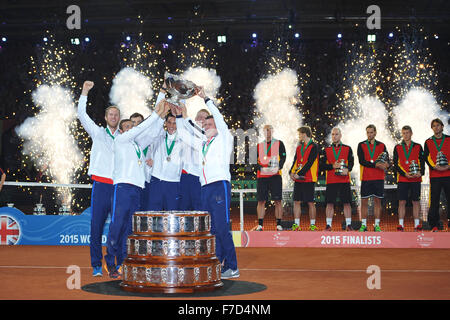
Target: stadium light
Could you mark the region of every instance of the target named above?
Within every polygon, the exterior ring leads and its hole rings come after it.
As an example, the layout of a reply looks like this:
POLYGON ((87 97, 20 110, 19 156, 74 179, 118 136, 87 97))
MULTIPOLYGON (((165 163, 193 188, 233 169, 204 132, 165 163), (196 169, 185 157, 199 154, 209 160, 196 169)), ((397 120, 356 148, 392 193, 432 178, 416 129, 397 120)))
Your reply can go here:
POLYGON ((295 38, 299 38, 300 36, 300 34, 299 33, 295 33, 294 36, 295 38))
POLYGON ((220 35, 218 36, 217 37, 217 42, 220 43, 226 43, 226 36, 224 35, 220 35))
POLYGON ((252 33, 252 38, 257 38, 257 34, 256 33, 252 33))

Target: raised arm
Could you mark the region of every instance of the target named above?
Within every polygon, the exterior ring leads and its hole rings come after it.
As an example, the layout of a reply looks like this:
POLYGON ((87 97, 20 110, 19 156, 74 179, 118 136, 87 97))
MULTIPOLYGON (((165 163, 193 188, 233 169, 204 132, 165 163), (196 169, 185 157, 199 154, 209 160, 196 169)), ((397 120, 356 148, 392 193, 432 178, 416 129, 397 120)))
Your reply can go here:
MULTIPOLYGON (((152 143, 153 140, 164 132, 163 128, 164 122, 164 118, 165 114, 161 114, 163 115, 157 119, 156 123, 146 130, 142 131, 141 133, 136 136, 135 141, 141 148, 145 148, 147 146, 152 143)), ((155 111, 152 113, 155 113, 158 105, 163 101, 165 97, 164 93, 160 91, 160 92, 157 97, 157 99, 155 105, 155 111)), ((165 105, 165 107, 168 111, 168 106, 165 105)))
POLYGON ((231 136, 228 126, 224 120, 223 116, 215 105, 212 100, 207 97, 206 96, 202 87, 198 87, 197 92, 198 96, 204 99, 206 105, 214 119, 217 130, 219 133, 226 134, 231 136))
POLYGON ((88 115, 86 109, 88 92, 89 92, 95 84, 91 81, 84 81, 82 92, 78 102, 78 106, 77 115, 83 127, 91 138, 95 136, 100 129, 102 128, 96 124, 88 115))
POLYGON ((137 126, 132 128, 116 137, 120 141, 134 141, 136 137, 146 130, 151 127, 154 123, 163 118, 166 111, 166 105, 165 101, 161 101, 156 107, 155 112, 152 113, 150 117, 147 118, 137 126))

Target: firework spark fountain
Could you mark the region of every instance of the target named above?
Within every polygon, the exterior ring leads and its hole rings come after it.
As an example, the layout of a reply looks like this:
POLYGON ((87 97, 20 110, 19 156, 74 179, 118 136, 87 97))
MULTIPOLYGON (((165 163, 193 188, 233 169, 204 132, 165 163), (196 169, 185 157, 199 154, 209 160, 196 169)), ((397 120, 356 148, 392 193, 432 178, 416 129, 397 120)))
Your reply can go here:
MULTIPOLYGON (((262 128, 263 124, 271 124, 274 129, 274 136, 285 143, 287 160, 294 157, 295 151, 298 141, 297 129, 302 123, 300 114, 295 105, 295 102, 299 92, 297 73, 291 69, 286 68, 277 74, 273 74, 260 81, 255 88, 254 97, 259 115, 255 120, 255 125, 260 131, 260 136, 263 137, 262 128)), ((289 184, 291 180, 289 179, 288 170, 283 170, 283 182, 285 186, 289 184)))

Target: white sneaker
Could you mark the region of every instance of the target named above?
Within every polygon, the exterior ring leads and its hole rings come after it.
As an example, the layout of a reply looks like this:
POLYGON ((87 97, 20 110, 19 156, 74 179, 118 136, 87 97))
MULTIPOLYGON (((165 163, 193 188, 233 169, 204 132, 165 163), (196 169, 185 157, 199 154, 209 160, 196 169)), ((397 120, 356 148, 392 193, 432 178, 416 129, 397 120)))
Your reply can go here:
POLYGON ((277 225, 276 229, 278 230, 276 231, 283 231, 283 227, 281 225, 277 225))
POLYGON ((221 278, 224 279, 234 278, 238 278, 240 275, 239 269, 234 270, 230 269, 226 270, 226 271, 221 273, 221 278))
POLYGON ((263 231, 263 227, 260 225, 259 224, 255 230, 256 231, 263 231))

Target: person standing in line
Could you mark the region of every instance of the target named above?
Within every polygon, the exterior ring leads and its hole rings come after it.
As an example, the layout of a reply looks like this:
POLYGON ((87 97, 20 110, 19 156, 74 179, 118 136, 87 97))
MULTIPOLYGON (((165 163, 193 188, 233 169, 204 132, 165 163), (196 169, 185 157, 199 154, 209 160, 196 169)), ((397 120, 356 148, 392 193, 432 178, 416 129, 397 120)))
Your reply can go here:
POLYGON ((367 229, 368 201, 371 196, 374 200, 374 214, 375 218, 374 231, 378 232, 381 231, 380 225, 381 207, 381 201, 384 197, 384 186, 385 172, 389 166, 389 161, 379 161, 379 157, 385 152, 385 159, 388 159, 388 153, 385 144, 375 139, 377 133, 375 125, 371 124, 366 127, 367 139, 359 143, 357 153, 360 166, 361 192, 360 191, 361 203, 361 214, 362 224, 359 231, 363 232, 368 230, 367 229))
MULTIPOLYGON (((427 139, 424 144, 424 158, 429 168, 430 176, 430 206, 427 220, 433 232, 439 231, 440 225, 440 217, 439 213, 440 199, 441 192, 443 189, 448 203, 450 203, 450 167, 449 163, 450 157, 450 137, 443 133, 444 126, 443 121, 437 118, 432 120, 431 124, 431 128, 433 131, 433 136, 427 139)), ((447 205, 447 212, 448 226, 450 230, 450 211, 447 205)))
POLYGON ((282 204, 282 171, 286 158, 286 150, 283 142, 273 138, 273 127, 270 125, 265 125, 263 129, 265 140, 257 145, 257 157, 258 161, 257 180, 257 198, 258 202, 257 206, 258 224, 256 231, 263 231, 263 225, 265 213, 265 205, 269 198, 269 191, 271 195, 271 199, 275 204, 275 213, 277 228, 278 232, 283 230, 281 223, 283 213, 282 204))
POLYGON ((331 132, 332 144, 325 148, 322 153, 320 163, 321 170, 326 172, 326 191, 325 195, 326 209, 326 226, 325 231, 332 231, 332 222, 334 211, 334 206, 337 202, 337 197, 339 193, 340 201, 343 205, 346 229, 348 231, 353 231, 351 224, 351 196, 350 173, 354 165, 354 158, 352 150, 350 146, 343 144, 341 140, 342 136, 341 130, 338 128, 333 128, 331 132))
POLYGON ((301 126, 298 130, 300 144, 297 147, 293 162, 290 171, 290 176, 294 183, 293 202, 294 200, 294 223, 292 227, 292 231, 300 231, 301 202, 305 202, 308 203, 310 222, 309 231, 317 231, 318 229, 315 224, 316 216, 316 208, 314 200, 315 184, 318 178, 319 164, 319 146, 313 141, 311 128, 308 126, 301 126))

